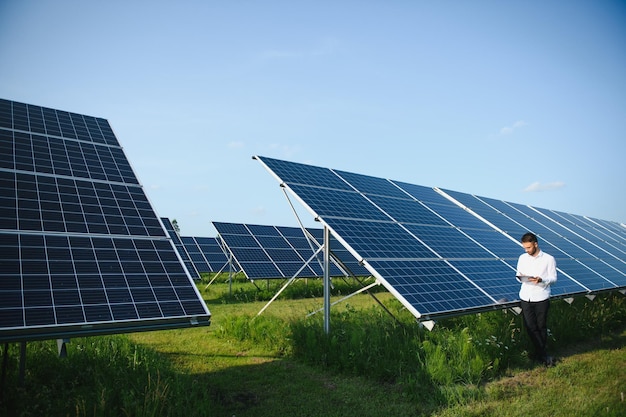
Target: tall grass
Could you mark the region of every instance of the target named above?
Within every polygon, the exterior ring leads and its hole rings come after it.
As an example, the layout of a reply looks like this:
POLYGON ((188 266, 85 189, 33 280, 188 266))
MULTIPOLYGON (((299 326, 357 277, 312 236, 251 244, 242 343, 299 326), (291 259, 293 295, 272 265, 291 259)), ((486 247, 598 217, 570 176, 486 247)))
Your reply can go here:
POLYGON ((213 394, 204 387, 196 385, 192 377, 177 372, 168 358, 147 347, 133 343, 128 337, 122 335, 72 339, 71 344, 71 358, 58 358, 56 342, 52 341, 29 343, 28 349, 25 385, 20 385, 17 380, 17 362, 19 355, 15 346, 11 347, 9 373, 3 393, 3 400, 0 404, 0 416, 19 416, 92 416, 101 417, 126 416, 151 417, 164 415, 186 417, 191 416, 189 398, 194 397, 194 408, 201 407, 219 412, 220 408, 213 398, 213 394))
MULTIPOLYGON (((14 384, 6 386, 4 396, 7 401, 3 405, 9 409, 17 403, 34 404, 30 412, 33 415, 58 415, 59 410, 65 410, 67 414, 81 416, 85 415, 102 416, 124 415, 149 416, 160 415, 170 389, 168 382, 161 378, 161 373, 167 375, 170 371, 170 365, 151 350, 132 343, 125 336, 111 336, 79 339, 72 341, 72 357, 59 361, 56 342, 32 343, 28 345, 27 373, 25 379, 27 385, 21 386, 14 384), (67 393, 71 393, 73 402, 68 403, 67 393)), ((17 364, 13 363, 11 367, 15 372, 17 364)), ((12 357, 17 358, 17 352, 13 352, 12 357)))
MULTIPOLYGON (((526 354, 531 344, 522 329, 521 317, 505 311, 496 311, 441 320, 433 332, 426 331, 404 314, 400 322, 377 309, 355 313, 347 311, 331 316, 332 330, 329 337, 323 332, 319 317, 291 323, 293 355, 307 363, 330 368, 338 372, 363 375, 404 386, 406 392, 421 401, 433 401, 439 405, 461 403, 478 398, 481 394, 480 384, 502 375, 509 367, 531 365, 526 354)), ((565 349, 569 343, 585 340, 623 327, 626 322, 626 299, 620 294, 614 293, 598 297, 592 302, 582 297, 571 306, 563 301, 554 301, 550 318, 551 349, 565 349)))
MULTIPOLYGON (((229 286, 225 289, 223 285, 219 286, 220 292, 214 295, 222 302, 245 302, 268 301, 287 283, 287 280, 276 279, 255 281, 255 285, 251 285, 242 273, 238 273, 233 276, 229 286)), ((295 280, 285 287, 278 299, 292 299, 315 298, 323 296, 323 279, 301 279, 295 280)), ((332 283, 331 294, 337 296, 350 294, 361 288, 363 285, 367 285, 373 282, 374 278, 360 278, 360 283, 354 278, 341 278, 332 278, 332 283)), ((373 287, 370 292, 384 291, 383 287, 373 287)), ((227 276, 225 275, 221 281, 226 282, 227 276)), ((209 277, 204 277, 202 281, 207 281, 209 277)))

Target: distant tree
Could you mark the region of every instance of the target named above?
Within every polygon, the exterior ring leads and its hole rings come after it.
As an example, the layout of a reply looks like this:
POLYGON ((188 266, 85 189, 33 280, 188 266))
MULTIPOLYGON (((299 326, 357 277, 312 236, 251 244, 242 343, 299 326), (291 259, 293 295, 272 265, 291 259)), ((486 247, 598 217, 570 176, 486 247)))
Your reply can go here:
POLYGON ((176 219, 173 219, 171 222, 174 229, 179 235, 180 233, 180 228, 176 219))

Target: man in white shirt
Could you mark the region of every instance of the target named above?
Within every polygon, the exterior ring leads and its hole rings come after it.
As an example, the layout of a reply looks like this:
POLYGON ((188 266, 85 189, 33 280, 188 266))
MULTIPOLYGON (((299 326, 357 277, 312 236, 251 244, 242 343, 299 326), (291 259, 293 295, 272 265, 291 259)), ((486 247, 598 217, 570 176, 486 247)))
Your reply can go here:
POLYGON ((540 250, 536 235, 530 232, 522 235, 521 242, 525 252, 518 258, 517 269, 517 279, 522 283, 519 294, 525 327, 535 349, 535 359, 539 360, 548 366, 553 365, 553 359, 546 352, 547 338, 547 321, 550 299, 551 287, 557 280, 556 262, 554 257, 540 250))

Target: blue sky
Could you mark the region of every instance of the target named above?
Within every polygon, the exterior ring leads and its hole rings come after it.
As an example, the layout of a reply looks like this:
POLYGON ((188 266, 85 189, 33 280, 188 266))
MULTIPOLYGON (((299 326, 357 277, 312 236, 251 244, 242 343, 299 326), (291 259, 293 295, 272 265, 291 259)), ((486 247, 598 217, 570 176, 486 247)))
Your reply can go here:
MULTIPOLYGON (((19 1, 2 0, 0 4, 0 97, 109 119, 158 215, 177 219, 183 235, 215 236, 211 221, 297 226, 297 221, 276 180, 251 156, 260 155, 442 188, 626 223, 626 4, 622 1, 281 1, 19 1)), ((299 211, 306 226, 316 226, 306 211, 299 211)))

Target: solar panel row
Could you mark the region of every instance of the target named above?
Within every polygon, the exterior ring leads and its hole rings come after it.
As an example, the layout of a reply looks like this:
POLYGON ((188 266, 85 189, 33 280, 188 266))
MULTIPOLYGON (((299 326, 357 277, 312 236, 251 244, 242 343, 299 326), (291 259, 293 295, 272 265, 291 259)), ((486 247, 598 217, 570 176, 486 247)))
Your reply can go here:
MULTIPOLYGON (((323 276, 322 256, 320 251, 315 257, 315 253, 320 248, 323 242, 321 229, 306 229, 308 237, 301 228, 217 222, 213 222, 219 237, 223 242, 225 248, 229 251, 248 279, 253 280, 262 279, 318 277, 323 276)), ((351 255, 336 244, 330 243, 333 250, 340 262, 331 264, 329 273, 333 276, 356 275, 370 275, 351 255)))
POLYGON ((189 276, 185 271, 107 121, 103 119, 0 99, 0 341, 5 342, 187 326, 210 323, 210 314, 189 276))
POLYGON ((177 251, 183 263, 194 280, 198 280, 201 278, 199 273, 194 264, 191 260, 189 255, 179 235, 171 221, 168 218, 162 217, 161 220, 169 236, 172 240, 177 251))
POLYGON ((557 259, 560 275, 558 284, 552 292, 557 297, 613 289, 623 289, 626 284, 626 266, 624 260, 626 229, 616 223, 585 218, 451 191, 432 188, 358 174, 256 156, 257 160, 305 205, 332 233, 358 259, 417 317, 422 319, 507 306, 518 300, 519 285, 514 278, 517 259, 522 250, 518 240, 527 230, 536 233, 542 241, 542 248, 557 259))
POLYGON ((223 270, 228 264, 228 259, 224 251, 217 238, 213 237, 180 236, 174 227, 173 222, 168 218, 162 217, 161 220, 169 235, 171 236, 177 251, 181 259, 191 273, 199 279, 200 273, 219 272, 223 270))
POLYGON ((217 238, 213 237, 193 237, 197 245, 200 252, 204 257, 209 268, 207 272, 219 272, 225 269, 229 261, 225 252, 224 251, 217 238))

